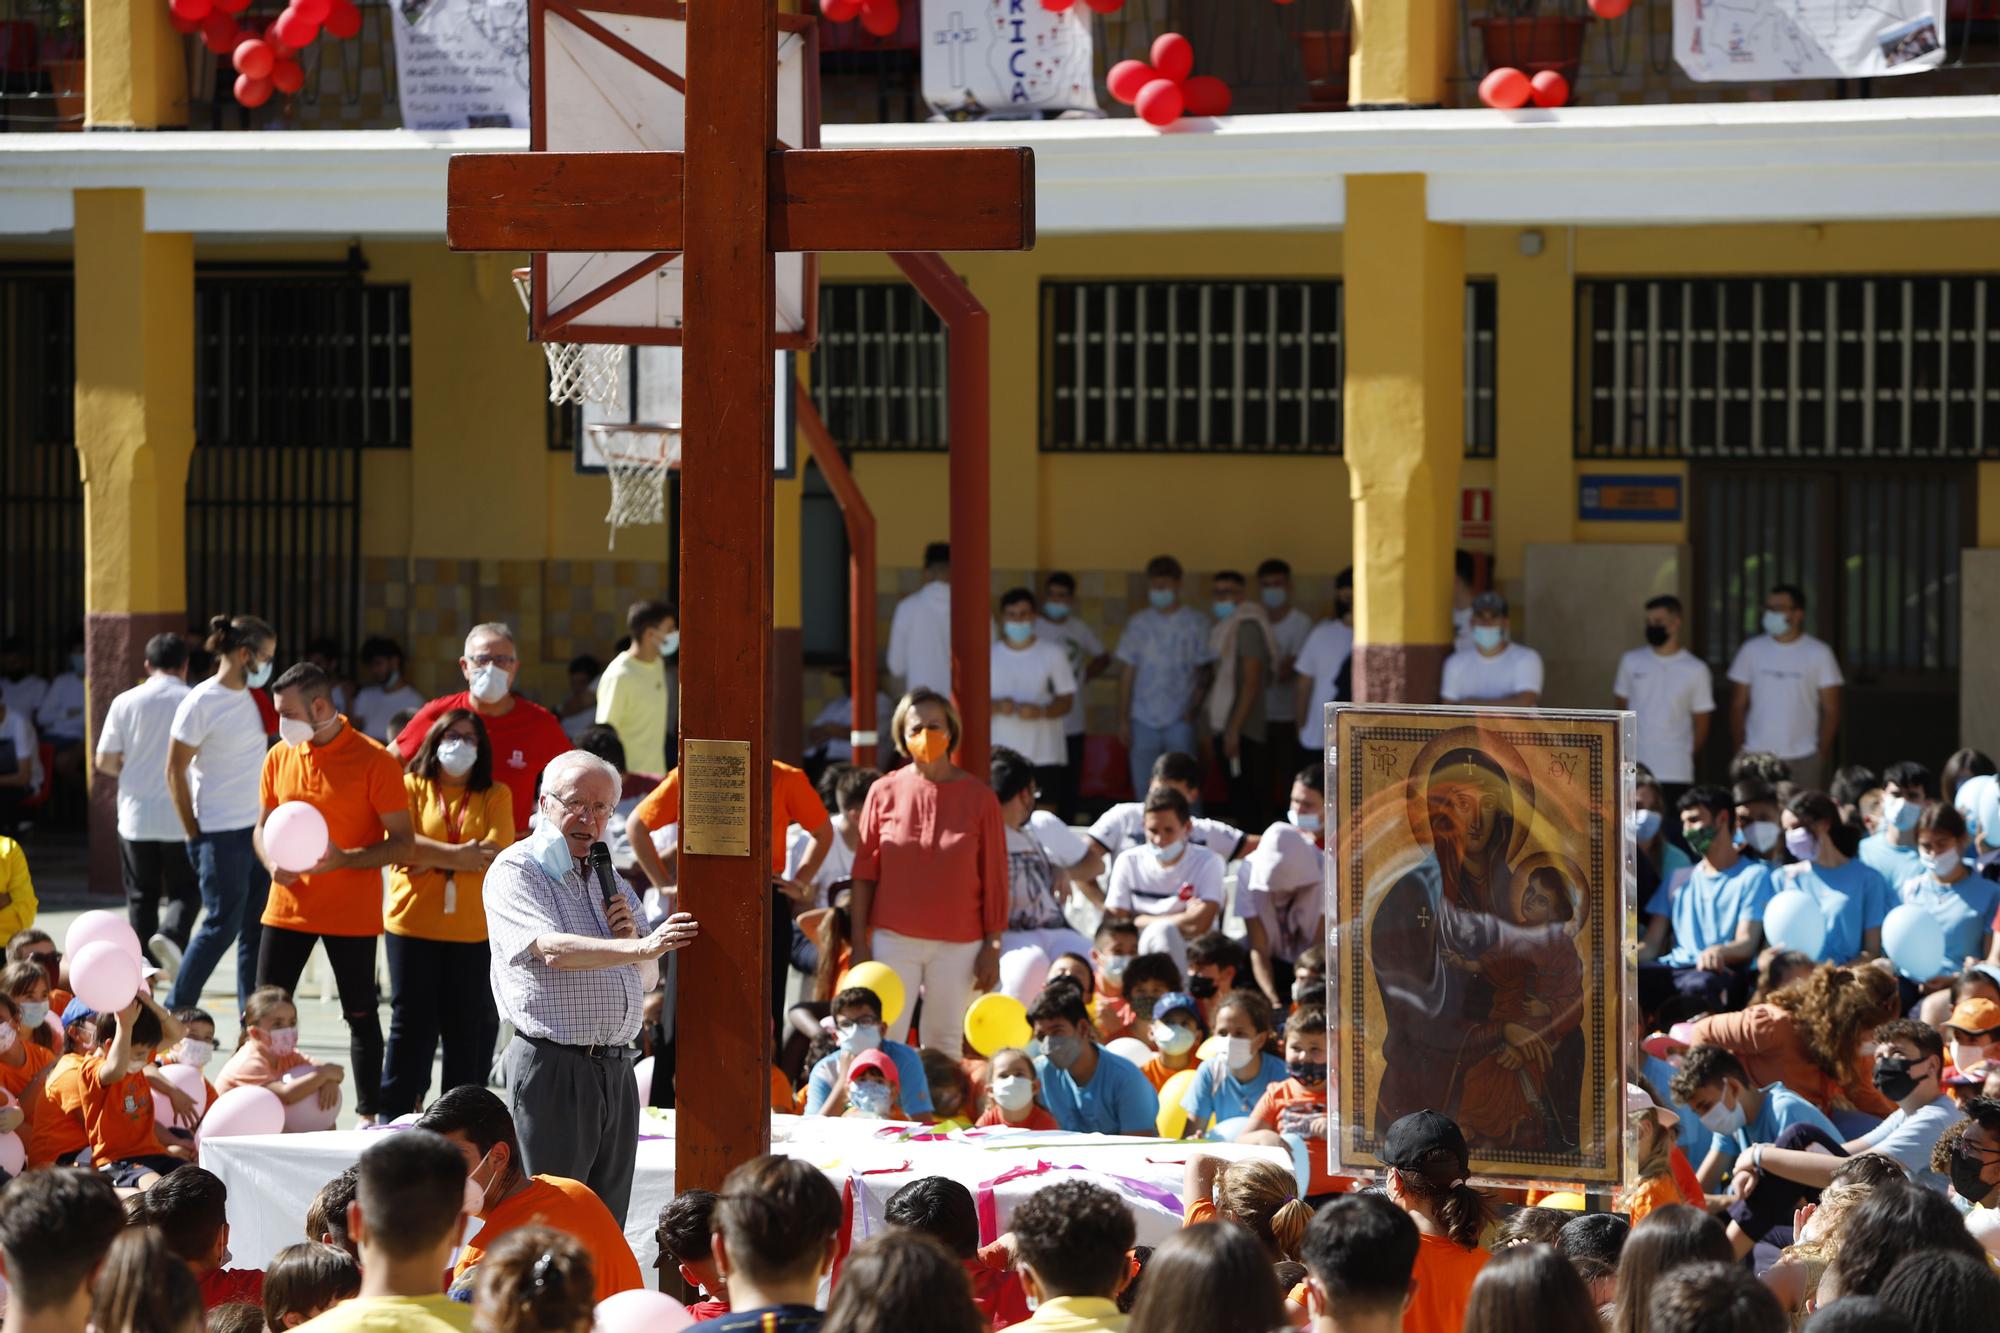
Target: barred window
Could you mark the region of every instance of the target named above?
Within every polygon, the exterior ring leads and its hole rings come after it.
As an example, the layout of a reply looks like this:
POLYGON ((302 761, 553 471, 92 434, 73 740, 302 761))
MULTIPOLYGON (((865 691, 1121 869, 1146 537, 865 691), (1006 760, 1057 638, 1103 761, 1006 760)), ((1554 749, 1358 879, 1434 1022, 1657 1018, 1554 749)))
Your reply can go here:
POLYGON ((1578 457, 1761 458, 2000 457, 2000 282, 1983 276, 1586 281, 1578 283, 1578 457))
POLYGON ((409 448, 412 436, 411 348, 408 286, 363 284, 347 278, 245 276, 202 274, 196 283, 196 439, 201 446, 339 447, 409 448))
MULTIPOLYGON (((1339 281, 1217 281, 1045 282, 1042 294, 1042 448, 1051 452, 1213 452, 1292 455, 1338 455, 1343 447, 1344 291, 1339 281)), ((1492 456, 1494 443, 1497 292, 1492 282, 1477 282, 1466 287, 1465 420, 1467 456, 1492 456)))
POLYGON ((848 450, 941 451, 948 448, 947 339, 943 323, 912 286, 903 282, 872 284, 823 284, 820 290, 819 341, 811 360, 811 388, 816 406, 833 439, 848 450))

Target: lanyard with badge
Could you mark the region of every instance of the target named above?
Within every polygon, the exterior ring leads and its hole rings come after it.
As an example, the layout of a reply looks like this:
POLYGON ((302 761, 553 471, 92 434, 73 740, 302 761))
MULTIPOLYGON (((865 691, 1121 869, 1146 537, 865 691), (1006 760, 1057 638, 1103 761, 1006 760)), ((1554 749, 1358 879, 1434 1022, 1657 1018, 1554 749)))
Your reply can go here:
MULTIPOLYGON (((456 845, 460 842, 466 809, 471 794, 469 789, 462 797, 455 815, 444 795, 443 787, 439 786, 437 792, 439 811, 447 842, 456 845)), ((454 870, 448 867, 445 871, 443 913, 447 915, 456 914, 457 896, 454 870)))

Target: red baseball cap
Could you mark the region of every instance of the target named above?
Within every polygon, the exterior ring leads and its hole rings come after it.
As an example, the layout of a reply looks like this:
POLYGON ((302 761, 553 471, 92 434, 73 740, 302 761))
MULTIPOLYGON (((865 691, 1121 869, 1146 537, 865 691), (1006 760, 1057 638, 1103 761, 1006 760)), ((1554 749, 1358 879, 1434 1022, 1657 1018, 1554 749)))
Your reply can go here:
POLYGON ((864 1069, 873 1069, 880 1073, 890 1085, 900 1087, 900 1078, 895 1065, 891 1058, 878 1049, 858 1053, 849 1065, 848 1076, 851 1081, 856 1074, 864 1069))

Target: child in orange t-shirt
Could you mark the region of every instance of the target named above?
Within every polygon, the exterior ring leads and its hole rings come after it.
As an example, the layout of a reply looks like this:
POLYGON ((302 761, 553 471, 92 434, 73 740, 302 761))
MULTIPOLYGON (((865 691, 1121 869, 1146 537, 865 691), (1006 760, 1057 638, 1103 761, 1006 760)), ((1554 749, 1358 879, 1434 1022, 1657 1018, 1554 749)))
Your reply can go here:
POLYGON ((49 1067, 33 1109, 27 1159, 28 1166, 73 1165, 89 1145, 82 1115, 81 1065, 98 1049, 97 1015, 80 1002, 72 1001, 63 1014, 66 1053, 58 1057, 49 1067))
POLYGON ((1621 1198, 1634 1226, 1651 1212, 1668 1205, 1689 1202, 1704 1206, 1704 1199, 1687 1199, 1673 1169, 1672 1157, 1676 1142, 1674 1131, 1680 1118, 1672 1110, 1658 1106, 1644 1088, 1628 1083, 1625 1090, 1626 1116, 1635 1136, 1635 1157, 1638 1163, 1638 1183, 1621 1198))
POLYGON ((977 1122, 980 1127, 1005 1125, 1009 1127, 1052 1131, 1061 1128, 1051 1113, 1040 1104, 1038 1081, 1033 1061, 1025 1052, 1017 1048, 1004 1048, 994 1054, 991 1062, 988 1094, 991 1104, 977 1122))
POLYGON ((1200 1063, 1196 1052, 1209 1033, 1208 1025, 1196 1000, 1185 991, 1170 991, 1160 997, 1154 1006, 1153 1019, 1148 1035, 1150 1043, 1159 1053, 1141 1068, 1157 1091, 1162 1090, 1175 1074, 1194 1068, 1200 1063))
POLYGON ((1289 1147, 1286 1136, 1303 1138, 1308 1156, 1309 1174, 1306 1192, 1308 1200, 1344 1191, 1346 1181, 1330 1174, 1327 1161, 1327 1125, 1328 1056, 1325 1012, 1315 1006, 1296 1009, 1287 1020, 1285 1031, 1285 1058, 1289 1077, 1267 1087, 1250 1114, 1250 1126, 1236 1141, 1289 1147))
POLYGON ((335 1063, 315 1064, 297 1052, 298 1012, 284 989, 268 985, 253 992, 245 1008, 243 1036, 238 1047, 220 1071, 214 1083, 219 1094, 241 1086, 268 1086, 287 1106, 316 1094, 323 1108, 335 1105, 345 1070, 335 1063), (309 1068, 312 1072, 286 1080, 285 1075, 298 1068, 309 1068))
POLYGON ((22 1004, 5 990, 0 990, 0 1092, 4 1092, 22 1107, 33 1106, 39 1098, 42 1079, 57 1057, 55 1052, 33 1040, 33 1030, 22 1023, 22 1004))
POLYGON ((98 1015, 98 1033, 112 1032, 108 1048, 87 1058, 79 1072, 82 1112, 93 1164, 121 1189, 145 1190, 195 1156, 193 1137, 184 1130, 155 1125, 151 1086, 144 1074, 161 1044, 179 1040, 181 1025, 142 991, 119 1015, 98 1015))

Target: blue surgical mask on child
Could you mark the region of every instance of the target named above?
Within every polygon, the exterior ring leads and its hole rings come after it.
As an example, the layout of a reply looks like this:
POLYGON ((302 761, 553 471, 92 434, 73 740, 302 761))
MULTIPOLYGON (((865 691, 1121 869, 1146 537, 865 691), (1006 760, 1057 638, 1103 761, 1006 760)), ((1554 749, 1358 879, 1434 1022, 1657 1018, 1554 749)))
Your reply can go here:
POLYGON ((1044 603, 1042 609, 1043 615, 1052 622, 1059 622, 1067 618, 1070 613, 1070 606, 1066 603, 1049 601, 1044 603))
POLYGON ((878 1024, 868 1023, 840 1022, 836 1028, 840 1050, 857 1053, 880 1048, 882 1043, 881 1028, 878 1024))
POLYGON ((1034 628, 1032 622, 1020 621, 1007 621, 1002 623, 1002 629, 1008 641, 1017 646, 1026 644, 1034 637, 1034 628))
POLYGON ((1165 610, 1172 606, 1177 599, 1177 593, 1172 588, 1150 588, 1148 594, 1150 605, 1156 609, 1165 610))
POLYGON ((1235 601, 1217 600, 1212 603, 1211 611, 1215 619, 1219 621, 1227 620, 1236 613, 1238 605, 1235 601))
POLYGON ((1267 608, 1274 609, 1284 605, 1288 598, 1287 590, 1280 586, 1265 586, 1260 588, 1260 599, 1267 608))
POLYGON ((1473 626, 1471 634, 1474 644, 1483 651, 1490 651, 1499 647, 1503 640, 1504 632, 1499 626, 1473 626))
POLYGON ((852 1084, 848 1092, 848 1101, 853 1108, 867 1115, 885 1115, 890 1108, 891 1098, 890 1089, 885 1082, 868 1081, 852 1084))

